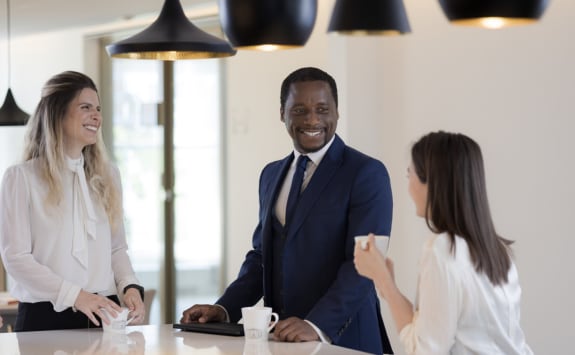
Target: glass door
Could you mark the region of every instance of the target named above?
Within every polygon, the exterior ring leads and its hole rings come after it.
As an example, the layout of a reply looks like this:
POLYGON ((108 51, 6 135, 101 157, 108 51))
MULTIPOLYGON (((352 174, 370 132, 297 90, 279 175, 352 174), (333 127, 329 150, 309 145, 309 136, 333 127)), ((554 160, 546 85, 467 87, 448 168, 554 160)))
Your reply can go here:
POLYGON ((161 62, 125 60, 113 60, 111 64, 112 72, 112 107, 113 126, 112 130, 113 142, 111 149, 122 176, 123 187, 124 221, 130 257, 139 279, 146 289, 158 289, 150 314, 150 323, 160 323, 161 277, 160 271, 163 267, 164 244, 163 231, 163 193, 162 189, 163 153, 163 128, 159 121, 158 105, 163 102, 163 74, 161 62))
POLYGON ((178 321, 183 310, 195 303, 213 303, 220 292, 223 230, 222 196, 221 65, 219 59, 182 61, 167 64, 157 61, 111 60, 112 112, 113 124, 111 149, 122 174, 126 232, 131 258, 139 279, 147 289, 157 289, 157 295, 151 307, 150 324, 178 321), (173 189, 164 190, 166 173, 166 166, 173 167, 173 189), (168 117, 161 115, 167 103, 173 110, 173 128, 168 117), (164 154, 165 144, 173 145, 173 154, 164 154), (173 276, 166 272, 166 267, 175 271, 173 276), (173 215, 165 212, 173 207, 173 215), (174 159, 168 165, 165 159, 174 159))
POLYGON ((176 315, 178 320, 185 309, 196 303, 214 303, 220 291, 223 223, 222 190, 222 175, 221 82, 221 64, 219 60, 207 60, 179 61, 174 63, 174 157, 175 179, 175 250, 176 272, 176 315))

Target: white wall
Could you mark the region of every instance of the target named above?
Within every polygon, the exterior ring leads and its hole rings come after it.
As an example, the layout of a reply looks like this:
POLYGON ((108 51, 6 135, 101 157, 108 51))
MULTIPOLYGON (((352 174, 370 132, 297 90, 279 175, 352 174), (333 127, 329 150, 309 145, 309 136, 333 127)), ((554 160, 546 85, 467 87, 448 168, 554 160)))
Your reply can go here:
MULTIPOLYGON (((83 59, 84 55, 83 46, 83 37, 78 32, 57 32, 39 35, 22 37, 12 40, 11 51, 11 66, 10 85, 15 99, 19 107, 31 115, 40 98, 40 91, 42 86, 52 75, 65 70, 84 70, 83 59)), ((4 169, 21 159, 23 148, 23 139, 25 132, 25 126, 1 127, 0 132, 0 173, 3 174, 4 169)), ((0 92, 2 103, 8 87, 7 75, 0 78, 0 92)), ((2 42, 0 48, 5 48, 5 42, 2 42)), ((5 51, 0 56, 4 59, 5 51)), ((1 62, 3 69, 6 62, 1 62)))
MULTIPOLYGON (((422 240, 428 233, 423 221, 415 217, 413 207, 407 195, 406 174, 410 144, 424 133, 439 129, 466 133, 482 146, 486 165, 489 195, 496 226, 500 234, 516 241, 514 249, 523 289, 522 322, 528 341, 536 354, 563 354, 568 347, 574 306, 575 262, 567 256, 575 247, 574 237, 570 222, 574 215, 575 185, 568 180, 575 171, 570 154, 575 151, 575 140, 569 139, 575 128, 573 95, 575 43, 572 39, 575 27, 570 19, 575 15, 575 4, 567 0, 556 0, 551 3, 542 21, 536 25, 495 31, 456 27, 448 24, 436 1, 405 0, 413 32, 406 36, 390 38, 335 38, 324 34, 326 14, 322 15, 310 43, 286 64, 287 54, 241 54, 227 61, 229 73, 230 167, 229 243, 234 246, 230 252, 229 276, 233 278, 249 244, 257 216, 256 197, 258 171, 267 161, 282 157, 290 149, 289 140, 277 115, 279 86, 285 74, 301 65, 321 65, 326 56, 323 67, 334 74, 340 86, 340 133, 348 143, 383 160, 390 171, 395 200, 393 234, 390 255, 396 262, 398 282, 408 296, 414 297, 417 261, 422 240), (237 117, 249 124, 244 133, 234 132, 237 117), (327 41, 327 49, 315 47, 322 41, 327 41)), ((323 1, 321 9, 329 12, 330 1, 323 1)), ((392 340, 397 351, 402 353, 395 334, 392 340)), ((387 308, 383 316, 390 319, 387 308)))
POLYGON ((575 303, 572 296, 575 282, 574 261, 567 254, 575 248, 573 229, 570 224, 574 214, 575 187, 569 178, 574 172, 572 153, 575 149, 575 141, 570 138, 575 128, 573 96, 575 44, 572 39, 575 28, 571 19, 575 13, 575 3, 565 0, 552 1, 541 23, 534 26, 495 31, 454 27, 446 23, 437 3, 408 0, 406 4, 414 33, 402 39, 349 41, 349 53, 375 52, 380 67, 362 65, 367 59, 362 55, 350 55, 348 70, 363 79, 347 89, 356 92, 366 87, 367 96, 353 96, 349 98, 354 124, 350 131, 350 143, 376 154, 386 162, 391 171, 395 202, 395 213, 391 254, 397 263, 398 278, 409 294, 413 295, 415 287, 415 260, 422 237, 426 232, 422 221, 413 216, 413 207, 407 197, 405 175, 409 144, 425 132, 440 129, 463 132, 476 139, 482 147, 486 164, 489 195, 496 226, 503 236, 516 240, 515 253, 523 290, 522 314, 524 330, 536 354, 562 354, 567 349, 575 303), (365 129, 372 125, 374 116, 378 124, 380 145, 372 131, 365 129), (360 132, 366 132, 369 144, 363 145, 360 132), (355 115, 362 110, 369 111, 368 115, 355 115), (355 121, 356 117, 364 120, 362 124, 355 121))
MULTIPOLYGON (((501 235, 516 240, 515 253, 523 290, 522 314, 524 330, 535 354, 562 354, 569 350, 575 301, 575 260, 567 255, 575 249, 571 220, 574 216, 575 185, 569 179, 575 172, 571 154, 575 149, 575 142, 570 136, 575 129, 574 108, 575 58, 574 25, 575 2, 567 0, 553 0, 542 21, 536 25, 497 31, 454 27, 448 24, 436 1, 405 0, 413 34, 392 38, 348 38, 324 34, 333 0, 320 0, 320 15, 311 39, 304 49, 273 53, 242 52, 224 61, 228 76, 227 88, 228 216, 228 279, 233 279, 248 248, 257 217, 257 182, 260 170, 269 160, 281 158, 291 150, 291 143, 279 119, 279 86, 285 75, 300 66, 318 65, 334 75, 340 87, 340 115, 339 132, 347 143, 383 160, 390 171, 395 200, 393 234, 390 255, 396 262, 397 281, 409 297, 415 293, 416 267, 422 238, 428 233, 422 221, 414 217, 413 207, 407 196, 405 174, 410 144, 425 132, 440 129, 463 132, 477 140, 482 147, 486 164, 489 195, 496 225, 501 235)), ((40 87, 50 75, 66 69, 94 71, 84 65, 82 31, 75 31, 14 40, 12 87, 19 105, 30 112, 37 101, 40 87)), ((398 354, 403 353, 394 333, 392 341, 398 354)), ((384 314, 393 333, 391 319, 386 308, 384 314)), ((0 81, 0 92, 5 93, 5 84, 0 81)))

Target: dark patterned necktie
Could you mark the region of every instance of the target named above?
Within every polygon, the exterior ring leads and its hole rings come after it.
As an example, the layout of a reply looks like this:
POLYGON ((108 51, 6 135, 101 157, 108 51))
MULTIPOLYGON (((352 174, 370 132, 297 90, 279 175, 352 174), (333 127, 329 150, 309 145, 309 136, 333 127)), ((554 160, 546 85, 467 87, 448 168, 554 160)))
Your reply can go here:
POLYGON ((287 202, 286 211, 286 216, 285 223, 287 226, 289 222, 294 214, 298 199, 301 192, 304 175, 309 159, 306 155, 299 155, 296 165, 296 169, 293 178, 287 202))

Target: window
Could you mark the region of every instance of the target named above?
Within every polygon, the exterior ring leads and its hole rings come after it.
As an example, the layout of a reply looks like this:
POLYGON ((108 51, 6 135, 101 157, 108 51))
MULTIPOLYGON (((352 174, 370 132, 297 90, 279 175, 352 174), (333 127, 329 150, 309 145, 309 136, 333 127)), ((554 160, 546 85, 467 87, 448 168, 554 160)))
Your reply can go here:
POLYGON ((146 288, 156 288, 159 294, 152 306, 150 323, 161 323, 160 314, 164 314, 162 298, 164 260, 164 205, 165 195, 161 178, 164 170, 164 126, 159 123, 161 117, 158 105, 167 100, 174 100, 174 119, 173 136, 174 146, 173 163, 175 175, 174 200, 174 259, 176 271, 176 301, 174 319, 178 320, 183 310, 196 303, 213 303, 220 291, 223 221, 222 192, 221 65, 219 60, 202 60, 180 61, 174 63, 173 79, 174 97, 165 97, 163 90, 164 74, 162 61, 120 60, 111 60, 113 116, 112 143, 109 147, 122 174, 126 232, 131 258, 139 279, 146 288))

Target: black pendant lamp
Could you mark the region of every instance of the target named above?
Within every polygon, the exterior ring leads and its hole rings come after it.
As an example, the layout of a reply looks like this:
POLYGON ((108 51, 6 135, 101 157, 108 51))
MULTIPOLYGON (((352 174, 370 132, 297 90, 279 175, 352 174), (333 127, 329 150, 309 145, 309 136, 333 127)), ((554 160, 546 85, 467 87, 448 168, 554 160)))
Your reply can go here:
POLYGON ((273 50, 303 47, 311 35, 315 22, 317 13, 317 0, 219 0, 219 12, 221 25, 227 37, 234 47, 241 49, 273 50))
POLYGON ((542 15, 548 4, 549 0, 438 0, 446 16, 452 24, 459 25, 475 26, 493 29, 510 26, 529 24, 536 22, 542 15))
POLYGON ((10 87, 11 57, 10 18, 10 1, 7 0, 7 36, 8 52, 7 50, 8 58, 8 90, 3 104, 0 108, 0 126, 12 126, 25 125, 29 117, 28 114, 18 107, 15 100, 10 87))
POLYGON ((337 0, 334 7, 328 28, 328 32, 335 32, 347 35, 397 35, 411 32, 409 23, 404 5, 402 0, 337 0))
POLYGON ((234 55, 236 51, 226 41, 203 31, 190 22, 186 16, 179 0, 165 0, 164 4, 159 16, 155 22, 138 34, 105 47, 110 57, 119 58, 165 60, 196 59, 225 57, 234 55))
POLYGON ((16 103, 10 88, 9 87, 3 104, 0 108, 0 126, 9 126, 26 125, 29 115, 21 109, 20 109, 16 103))

